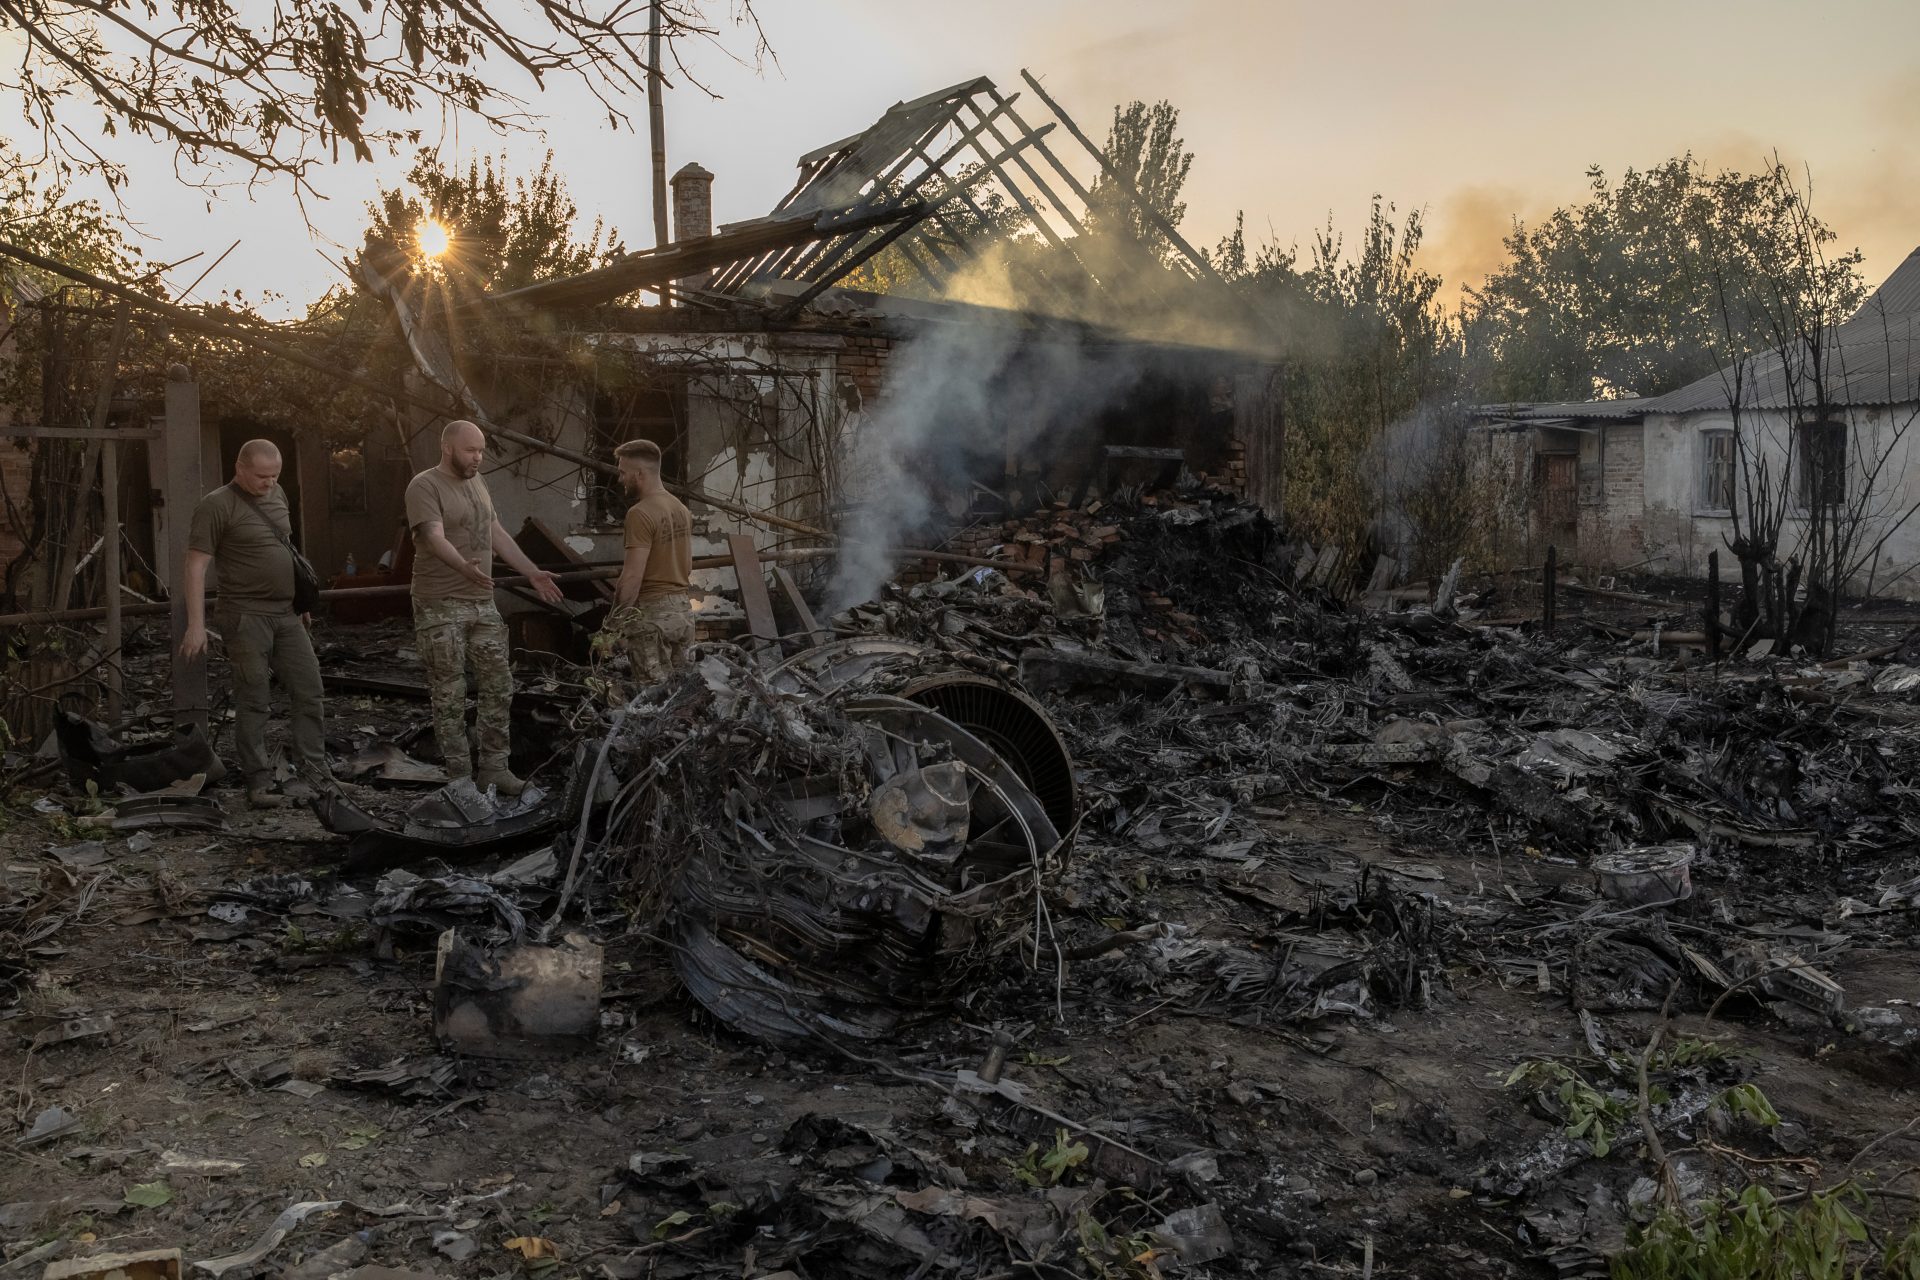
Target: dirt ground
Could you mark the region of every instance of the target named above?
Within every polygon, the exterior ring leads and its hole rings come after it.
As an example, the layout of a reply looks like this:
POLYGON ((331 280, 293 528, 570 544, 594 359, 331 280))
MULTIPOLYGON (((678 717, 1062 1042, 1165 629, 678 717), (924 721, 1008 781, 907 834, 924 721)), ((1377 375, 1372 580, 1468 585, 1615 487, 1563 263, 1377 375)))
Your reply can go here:
MULTIPOLYGON (((110 834, 104 861, 72 867, 49 852, 76 843, 83 798, 59 783, 15 791, 0 835, 1 899, 39 898, 36 920, 58 923, 35 942, 18 1004, 0 1016, 0 1085, 8 1102, 0 1153, 0 1240, 17 1275, 61 1256, 179 1246, 189 1263, 246 1249, 289 1205, 326 1200, 259 1264, 228 1275, 275 1274, 356 1231, 368 1233, 365 1261, 446 1276, 821 1276, 769 1225, 714 1252, 722 1195, 800 1164, 822 1122, 841 1121, 904 1164, 906 1150, 1004 1193, 1021 1142, 959 1124, 946 1076, 980 1065, 996 1030, 1012 1033, 1007 1075, 1051 1111, 1170 1162, 1182 1153, 1212 1153, 1218 1175, 1130 1167, 1118 1149, 1062 1181, 1126 1186, 1153 1211, 1210 1201, 1228 1209, 1233 1249, 1189 1274, 1475 1276, 1604 1274, 1603 1253, 1624 1242, 1628 1201, 1654 1168, 1631 1136, 1604 1158, 1562 1136, 1565 1121, 1508 1078, 1527 1061, 1632 1062, 1660 1022, 1657 1007, 1580 990, 1578 946, 1537 904, 1591 901, 1591 875, 1573 859, 1528 847, 1491 847, 1441 810, 1426 824, 1384 805, 1378 783, 1264 798, 1254 808, 1260 857, 1233 861, 1087 841, 1060 891, 1062 908, 1131 929, 1155 923, 1269 952, 1298 943, 1299 924, 1345 885, 1376 883, 1440 900, 1479 942, 1448 947, 1418 1006, 1288 1020, 1259 1005, 1144 998, 1115 975, 1132 962, 1125 948, 1057 970, 1053 957, 867 1057, 755 1044, 717 1025, 680 991, 657 946, 644 936, 609 937, 600 1045, 592 1052, 536 1063, 441 1059, 430 1030, 434 954, 417 942, 379 959, 363 927, 306 905, 228 925, 206 914, 224 886, 268 873, 334 877, 342 847, 304 812, 256 813, 224 786, 229 832, 156 832, 149 848, 110 834), (712 1176, 698 1199, 628 1172, 645 1152, 683 1155, 712 1176), (342 1077, 395 1064, 447 1073, 417 1097, 342 1077), (38 1116, 58 1106, 78 1122, 51 1142, 23 1142, 38 1116), (102 1032, 44 1044, 49 1028, 110 1018, 102 1032), (1505 961, 1517 932, 1536 939, 1537 965, 1505 961)), ((1735 1049, 1700 1079, 1757 1083, 1785 1123, 1773 1131, 1705 1115, 1666 1133, 1666 1156, 1701 1186, 1755 1180, 1786 1195, 1871 1169, 1920 1164, 1920 1140, 1890 1133, 1915 1120, 1920 1053, 1735 999, 1711 1022, 1696 1008, 1679 1015, 1665 1035, 1735 1049)), ((1778 875, 1751 861, 1702 866, 1693 899, 1667 911, 1674 925, 1825 934, 1846 873, 1782 861, 1778 875)), ((1920 964, 1909 914, 1836 948, 1810 944, 1853 1007, 1920 1003, 1920 964)), ((1029 1263, 1012 1248, 912 1274, 1094 1275, 1084 1232, 1050 1263, 1029 1263)), ((335 707, 333 730, 420 728, 423 706, 361 695, 335 707)), ((417 678, 401 654, 331 637, 397 679, 417 678)), ((356 784, 352 794, 376 809, 396 799, 356 784)), ((1863 650, 1887 641, 1865 626, 1848 634, 1863 650)), ((1043 1155, 1055 1126, 1030 1126, 1043 1155)))

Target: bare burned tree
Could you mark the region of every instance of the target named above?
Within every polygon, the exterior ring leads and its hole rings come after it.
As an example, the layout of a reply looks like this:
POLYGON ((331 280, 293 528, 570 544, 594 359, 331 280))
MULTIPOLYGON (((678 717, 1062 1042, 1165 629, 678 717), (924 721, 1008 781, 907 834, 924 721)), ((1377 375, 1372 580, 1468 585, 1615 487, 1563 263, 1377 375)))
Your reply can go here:
MULTIPOLYGON (((105 140, 123 132, 174 145, 178 167, 207 183, 224 163, 249 176, 286 175, 305 193, 313 165, 347 155, 359 161, 420 142, 422 114, 467 114, 498 129, 527 128, 535 118, 504 85, 504 68, 517 68, 537 88, 557 77, 575 77, 593 93, 616 126, 628 123, 627 102, 645 93, 650 6, 647 0, 363 0, 353 5, 307 0, 240 5, 227 0, 0 0, 0 34, 11 53, 0 87, 17 95, 47 158, 97 167, 116 185, 123 171, 103 149, 105 140)), ((678 45, 689 37, 717 37, 706 0, 661 0, 666 54, 679 67, 678 45)), ((750 0, 729 0, 730 18, 752 30, 756 55, 766 49, 750 0)))
POLYGON ((1741 564, 1743 589, 1735 621, 1746 635, 1779 639, 1821 654, 1832 648, 1839 601, 1876 564, 1889 539, 1920 512, 1920 502, 1904 483, 1919 410, 1861 413, 1860 406, 1912 404, 1913 390, 1895 381, 1914 340, 1910 317, 1860 312, 1859 253, 1828 256, 1835 237, 1812 213, 1810 193, 1776 160, 1771 173, 1719 187, 1714 198, 1748 205, 1740 219, 1700 219, 1699 228, 1736 226, 1738 233, 1699 236, 1698 264, 1721 338, 1714 353, 1731 421, 1736 475, 1729 546, 1741 564))

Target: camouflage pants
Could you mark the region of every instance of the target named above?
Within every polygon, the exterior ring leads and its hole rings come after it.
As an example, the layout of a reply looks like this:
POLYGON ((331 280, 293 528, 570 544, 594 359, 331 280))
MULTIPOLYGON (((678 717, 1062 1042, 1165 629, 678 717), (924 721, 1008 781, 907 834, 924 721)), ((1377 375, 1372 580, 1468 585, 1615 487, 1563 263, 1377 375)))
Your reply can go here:
POLYGON ((235 709, 234 742, 242 773, 250 787, 267 785, 273 778, 264 743, 270 708, 270 678, 276 677, 287 694, 294 764, 303 780, 314 786, 330 786, 331 774, 325 750, 322 678, 308 631, 302 619, 290 611, 274 614, 222 610, 216 618, 225 644, 234 691, 235 709))
POLYGON ((436 739, 450 777, 470 776, 474 767, 466 727, 466 676, 471 663, 477 694, 476 732, 480 770, 505 770, 508 761, 510 704, 512 691, 507 634, 503 619, 491 600, 414 600, 417 645, 429 684, 436 739))
POLYGON ((634 681, 645 684, 657 684, 674 670, 684 665, 694 629, 688 599, 684 596, 673 596, 615 608, 604 623, 595 647, 604 653, 617 646, 624 649, 629 656, 634 681))

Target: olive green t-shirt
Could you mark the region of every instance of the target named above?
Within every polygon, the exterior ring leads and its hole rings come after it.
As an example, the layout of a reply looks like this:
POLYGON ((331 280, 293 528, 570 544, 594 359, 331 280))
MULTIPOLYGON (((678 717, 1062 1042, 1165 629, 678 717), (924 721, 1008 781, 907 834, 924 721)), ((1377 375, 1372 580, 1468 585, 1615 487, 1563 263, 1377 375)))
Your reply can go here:
POLYGON ((439 559, 426 544, 420 533, 423 523, 439 521, 446 537, 462 557, 492 576, 491 532, 497 516, 484 480, 477 476, 467 480, 456 480, 437 467, 418 473, 409 484, 405 496, 406 519, 414 535, 416 551, 411 589, 412 598, 429 600, 458 599, 491 601, 494 589, 478 585, 439 559))
POLYGON ((678 499, 663 490, 637 502, 628 510, 624 523, 626 549, 646 547, 648 551, 642 584, 634 603, 676 596, 686 598, 691 574, 691 523, 689 511, 678 499))
POLYGON ((265 522, 270 521, 282 534, 291 535, 289 508, 283 491, 277 482, 263 498, 251 499, 230 483, 208 494, 196 506, 191 517, 189 548, 213 557, 219 609, 252 614, 281 614, 291 609, 294 586, 292 554, 265 522))

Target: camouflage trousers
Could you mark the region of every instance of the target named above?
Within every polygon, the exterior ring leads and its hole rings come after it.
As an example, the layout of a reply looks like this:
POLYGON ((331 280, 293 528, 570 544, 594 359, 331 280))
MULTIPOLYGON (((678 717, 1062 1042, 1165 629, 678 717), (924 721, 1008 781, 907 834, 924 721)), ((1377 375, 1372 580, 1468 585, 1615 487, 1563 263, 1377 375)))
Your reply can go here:
POLYGON ((418 648, 429 684, 436 740, 450 777, 470 776, 474 766, 466 726, 467 671, 470 664, 477 692, 476 732, 480 770, 506 770, 509 751, 509 725, 512 690, 507 633, 503 619, 492 601, 448 599, 414 600, 413 604, 418 648))
POLYGON ((608 616, 595 640, 595 653, 610 656, 615 647, 624 649, 630 659, 634 681, 644 684, 657 684, 674 670, 684 665, 694 629, 688 597, 677 595, 618 607, 608 616))

